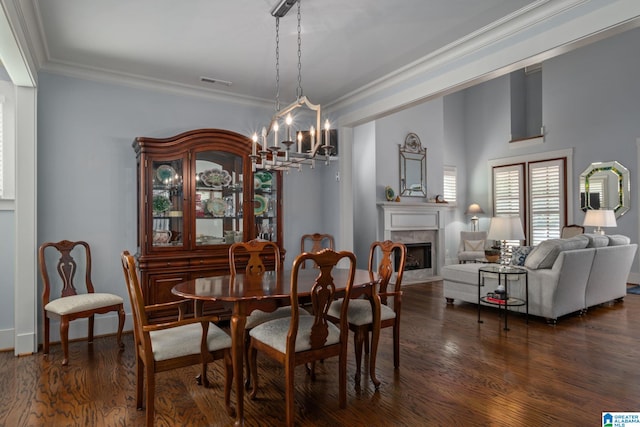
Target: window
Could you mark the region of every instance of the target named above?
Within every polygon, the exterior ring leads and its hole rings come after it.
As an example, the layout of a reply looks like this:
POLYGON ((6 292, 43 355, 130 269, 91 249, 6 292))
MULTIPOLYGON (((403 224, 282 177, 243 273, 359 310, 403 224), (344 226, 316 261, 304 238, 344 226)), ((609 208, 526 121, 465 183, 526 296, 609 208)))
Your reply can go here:
POLYGON ((533 246, 545 240, 560 237, 561 228, 564 223, 565 214, 564 203, 564 159, 529 163, 529 184, 531 229, 530 240, 533 246))
POLYGON ((457 201, 457 170, 455 166, 444 166, 443 175, 443 192, 444 200, 454 205, 457 201))
POLYGON ((0 80, 0 210, 9 209, 13 206, 13 200, 15 196, 14 160, 15 156, 15 114, 16 98, 15 87, 11 82, 0 80))
POLYGON ((493 167, 493 206, 495 216, 518 215, 523 221, 523 226, 529 245, 538 245, 541 241, 553 238, 559 238, 562 226, 566 225, 567 211, 567 188, 566 181, 567 157, 559 158, 534 160, 506 165, 497 165, 493 167))
POLYGON ((0 199, 4 193, 3 190, 3 141, 3 131, 4 127, 3 123, 3 109, 5 102, 5 97, 0 94, 0 199))

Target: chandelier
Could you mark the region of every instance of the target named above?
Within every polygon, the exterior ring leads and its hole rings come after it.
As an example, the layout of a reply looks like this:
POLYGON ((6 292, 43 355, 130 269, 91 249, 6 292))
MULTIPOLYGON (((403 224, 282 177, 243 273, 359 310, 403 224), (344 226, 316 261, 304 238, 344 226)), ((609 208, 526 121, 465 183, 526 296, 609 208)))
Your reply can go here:
POLYGON ((303 94, 301 71, 301 15, 300 8, 301 0, 282 0, 270 13, 276 18, 276 86, 275 113, 272 117, 268 127, 263 127, 260 135, 254 133, 253 137, 251 158, 253 170, 279 170, 288 171, 293 168, 301 169, 304 164, 313 169, 317 155, 324 155, 326 164, 329 163, 333 147, 330 144, 330 124, 327 119, 324 123, 324 129, 321 131, 321 106, 310 102, 308 98, 303 94), (285 108, 280 108, 279 32, 279 21, 296 2, 297 6, 297 25, 298 85, 296 91, 296 100, 285 108), (305 117, 316 123, 307 130, 303 130, 294 123, 294 117, 301 119, 305 117))

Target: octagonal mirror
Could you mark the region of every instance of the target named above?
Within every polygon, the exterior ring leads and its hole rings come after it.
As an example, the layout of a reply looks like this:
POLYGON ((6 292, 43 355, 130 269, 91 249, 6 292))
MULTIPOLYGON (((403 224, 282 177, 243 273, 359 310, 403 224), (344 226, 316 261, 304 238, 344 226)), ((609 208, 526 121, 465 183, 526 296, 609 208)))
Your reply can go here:
POLYGON ((580 176, 580 198, 581 208, 584 212, 589 209, 608 209, 613 210, 617 218, 621 216, 630 209, 630 182, 628 169, 615 160, 608 162, 597 162, 590 164, 580 176))

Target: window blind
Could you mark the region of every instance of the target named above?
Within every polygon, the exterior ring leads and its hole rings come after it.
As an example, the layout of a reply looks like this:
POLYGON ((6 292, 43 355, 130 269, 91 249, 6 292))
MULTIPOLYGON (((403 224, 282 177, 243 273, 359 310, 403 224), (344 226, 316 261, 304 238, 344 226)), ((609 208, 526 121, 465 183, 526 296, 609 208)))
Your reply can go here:
POLYGON ((530 231, 530 241, 532 245, 536 245, 545 240, 559 238, 561 233, 562 221, 564 217, 564 193, 564 163, 562 159, 543 162, 529 163, 530 231))
POLYGON ((443 173, 443 195, 445 200, 450 203, 457 203, 457 170, 455 166, 444 166, 443 173))

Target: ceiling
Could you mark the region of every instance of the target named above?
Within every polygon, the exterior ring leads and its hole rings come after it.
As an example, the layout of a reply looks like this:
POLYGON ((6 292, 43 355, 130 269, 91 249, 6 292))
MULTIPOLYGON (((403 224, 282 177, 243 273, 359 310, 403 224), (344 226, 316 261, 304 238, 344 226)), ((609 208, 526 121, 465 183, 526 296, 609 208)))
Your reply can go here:
MULTIPOLYGON (((24 0, 33 3, 23 9, 33 15, 25 18, 28 30, 37 46, 39 69, 88 75, 108 75, 111 79, 136 80, 200 91, 229 95, 255 101, 273 101, 275 97, 275 18, 269 14, 278 0, 108 0, 24 0), (200 82, 202 76, 231 82, 231 86, 200 82)), ((324 104, 334 102, 384 80, 394 73, 462 38, 512 14, 525 7, 547 2, 543 0, 304 0, 302 6, 302 86, 304 94, 314 101, 324 104)), ((285 105, 296 98, 297 74, 297 4, 280 22, 280 98, 285 105)))

